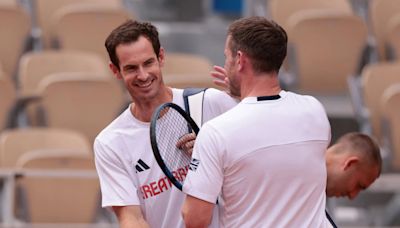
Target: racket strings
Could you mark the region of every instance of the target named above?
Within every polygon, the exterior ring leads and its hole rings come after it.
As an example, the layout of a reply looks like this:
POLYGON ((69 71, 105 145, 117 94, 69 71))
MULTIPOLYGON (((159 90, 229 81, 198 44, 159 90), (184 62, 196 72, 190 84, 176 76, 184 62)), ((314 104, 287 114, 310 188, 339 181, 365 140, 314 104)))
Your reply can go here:
POLYGON ((160 112, 165 113, 162 117, 157 120, 156 129, 157 144, 160 153, 164 160, 164 162, 168 169, 174 172, 178 173, 176 179, 183 182, 186 175, 184 175, 187 172, 178 169, 187 169, 186 165, 187 166, 190 162, 191 157, 185 152, 177 147, 177 142, 184 136, 189 133, 189 128, 187 122, 184 117, 181 116, 179 112, 172 108, 169 108, 167 112, 160 112))

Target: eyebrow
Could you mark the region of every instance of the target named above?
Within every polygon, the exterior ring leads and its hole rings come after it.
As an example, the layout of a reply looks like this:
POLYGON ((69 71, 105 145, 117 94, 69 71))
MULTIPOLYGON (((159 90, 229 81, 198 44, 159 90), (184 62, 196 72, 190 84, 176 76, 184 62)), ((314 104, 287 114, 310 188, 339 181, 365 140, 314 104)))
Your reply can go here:
POLYGON ((152 57, 153 58, 150 58, 145 61, 144 60, 144 64, 148 64, 153 62, 157 60, 156 59, 152 57))
MULTIPOLYGON (((124 66, 121 68, 125 70, 133 68, 137 68, 139 66, 136 64, 128 64, 124 66)), ((155 59, 157 58, 152 57, 150 58, 149 58, 142 63, 146 64, 151 63, 157 60, 155 59)))
POLYGON ((124 66, 121 68, 125 70, 137 67, 137 65, 132 64, 128 64, 124 66))

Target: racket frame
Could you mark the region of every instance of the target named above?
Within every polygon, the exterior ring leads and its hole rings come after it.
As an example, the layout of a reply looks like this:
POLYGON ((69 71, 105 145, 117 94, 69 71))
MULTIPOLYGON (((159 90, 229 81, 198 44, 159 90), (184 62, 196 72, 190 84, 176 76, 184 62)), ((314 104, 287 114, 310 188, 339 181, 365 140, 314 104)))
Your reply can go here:
POLYGON ((188 113, 184 111, 181 107, 176 104, 169 102, 160 105, 154 112, 151 119, 150 126, 150 138, 152 150, 156 160, 159 166, 163 172, 175 187, 182 191, 183 186, 173 175, 172 171, 168 169, 161 155, 157 145, 156 126, 157 120, 161 117, 161 112, 166 108, 171 108, 175 110, 187 121, 189 133, 190 133, 190 129, 197 135, 199 131, 199 128, 195 122, 188 113))

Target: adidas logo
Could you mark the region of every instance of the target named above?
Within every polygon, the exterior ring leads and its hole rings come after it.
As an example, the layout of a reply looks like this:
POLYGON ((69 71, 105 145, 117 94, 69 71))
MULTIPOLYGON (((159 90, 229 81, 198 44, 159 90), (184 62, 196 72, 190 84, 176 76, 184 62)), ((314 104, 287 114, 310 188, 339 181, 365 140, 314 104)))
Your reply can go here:
POLYGON ((136 168, 136 172, 140 172, 150 169, 150 168, 145 162, 140 159, 136 162, 139 163, 134 167, 136 168))

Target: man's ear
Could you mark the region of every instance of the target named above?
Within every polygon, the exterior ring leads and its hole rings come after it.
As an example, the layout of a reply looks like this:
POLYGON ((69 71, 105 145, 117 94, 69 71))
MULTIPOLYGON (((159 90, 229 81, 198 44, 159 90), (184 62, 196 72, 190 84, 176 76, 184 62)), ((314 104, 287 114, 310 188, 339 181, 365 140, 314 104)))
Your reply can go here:
POLYGON ((238 67, 238 71, 242 71, 244 67, 244 66, 246 63, 246 58, 245 54, 241 51, 237 51, 236 58, 236 63, 238 67))
POLYGON ((109 67, 112 72, 113 72, 114 76, 118 79, 122 79, 122 74, 121 76, 120 71, 117 66, 115 66, 110 60, 109 65, 109 67))
POLYGON ((351 156, 349 157, 344 161, 343 168, 345 170, 349 169, 350 167, 355 165, 359 163, 360 161, 358 157, 356 156, 351 156))
POLYGON ((165 51, 163 47, 160 47, 160 51, 159 53, 158 60, 161 68, 162 67, 164 66, 165 56, 165 51))

